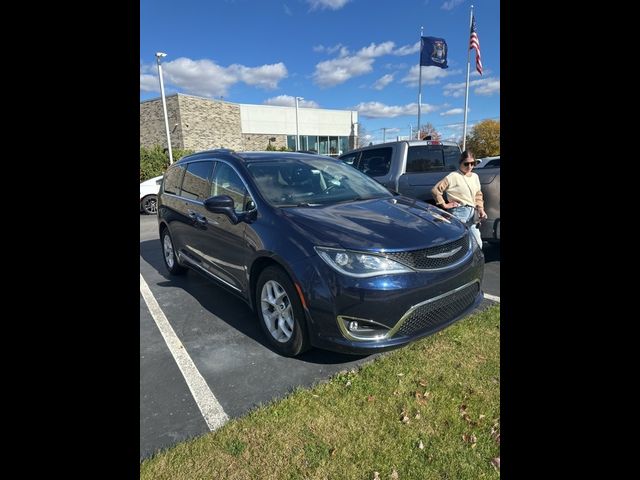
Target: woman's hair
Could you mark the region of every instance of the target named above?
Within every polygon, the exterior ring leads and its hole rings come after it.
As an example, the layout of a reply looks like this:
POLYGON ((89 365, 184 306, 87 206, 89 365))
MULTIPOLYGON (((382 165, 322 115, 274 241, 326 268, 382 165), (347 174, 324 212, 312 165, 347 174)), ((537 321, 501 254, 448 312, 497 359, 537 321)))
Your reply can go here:
POLYGON ((460 157, 459 163, 461 163, 466 160, 470 157, 473 157, 475 160, 475 156, 474 153, 470 150, 467 150, 463 151, 460 157))

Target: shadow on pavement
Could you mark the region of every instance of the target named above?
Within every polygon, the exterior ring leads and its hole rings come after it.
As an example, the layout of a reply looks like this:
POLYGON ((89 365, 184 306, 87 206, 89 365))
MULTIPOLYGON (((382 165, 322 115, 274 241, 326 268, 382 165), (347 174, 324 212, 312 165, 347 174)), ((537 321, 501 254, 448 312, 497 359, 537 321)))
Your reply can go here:
MULTIPOLYGON (((257 316, 246 303, 233 293, 217 284, 203 275, 191 269, 183 276, 170 276, 165 267, 159 240, 156 239, 140 242, 140 255, 151 266, 167 281, 157 283, 159 287, 176 287, 185 291, 200 303, 205 309, 248 337, 254 340, 271 351, 276 352, 266 340, 262 331, 259 326, 257 316)), ((353 362, 367 357, 370 355, 348 355, 314 348, 294 359, 315 364, 336 364, 353 362)))

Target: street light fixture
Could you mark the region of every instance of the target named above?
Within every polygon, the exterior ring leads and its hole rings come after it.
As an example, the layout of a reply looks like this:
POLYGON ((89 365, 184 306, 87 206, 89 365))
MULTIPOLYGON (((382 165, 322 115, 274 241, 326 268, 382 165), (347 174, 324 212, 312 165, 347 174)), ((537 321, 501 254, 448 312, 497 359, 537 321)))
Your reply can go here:
POLYGON ((167 54, 162 52, 158 52, 154 55, 156 55, 161 94, 164 116, 165 125, 167 140, 170 165, 173 164, 171 143, 170 136, 166 103, 164 90, 163 79, 161 64, 161 58, 165 58, 167 54))
POLYGON ((305 98, 296 96, 295 98, 296 124, 296 151, 300 150, 299 128, 298 123, 298 104, 299 100, 303 100, 305 98))

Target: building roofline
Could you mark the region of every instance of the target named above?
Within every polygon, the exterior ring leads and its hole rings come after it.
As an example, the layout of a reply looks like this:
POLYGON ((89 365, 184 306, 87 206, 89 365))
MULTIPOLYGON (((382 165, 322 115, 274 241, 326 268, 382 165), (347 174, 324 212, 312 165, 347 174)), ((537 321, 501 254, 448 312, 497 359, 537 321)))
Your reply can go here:
MULTIPOLYGON (((223 100, 181 93, 177 92, 170 95, 165 95, 165 99, 168 98, 177 96, 188 97, 200 100, 204 100, 214 102, 242 106, 254 106, 278 108, 295 108, 295 106, 272 105, 231 102, 223 100)), ((342 109, 319 108, 303 107, 299 106, 298 108, 308 108, 314 110, 319 110, 343 112, 355 112, 359 114, 358 110, 342 109)), ((141 100, 140 103, 146 103, 161 100, 161 96, 151 99, 141 100)))

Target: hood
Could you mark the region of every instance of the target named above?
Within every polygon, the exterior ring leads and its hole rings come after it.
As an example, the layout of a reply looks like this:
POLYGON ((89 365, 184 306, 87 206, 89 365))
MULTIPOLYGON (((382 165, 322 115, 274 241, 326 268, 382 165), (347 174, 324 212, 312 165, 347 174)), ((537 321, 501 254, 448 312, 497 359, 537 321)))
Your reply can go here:
POLYGON ((459 239, 465 232, 465 226, 453 216, 424 202, 400 196, 395 197, 367 200, 320 207, 302 207, 282 209, 283 215, 291 221, 297 229, 313 243, 320 246, 338 246, 343 248, 368 251, 389 250, 411 250, 431 247, 459 239))

